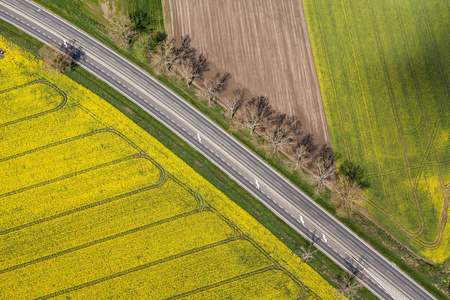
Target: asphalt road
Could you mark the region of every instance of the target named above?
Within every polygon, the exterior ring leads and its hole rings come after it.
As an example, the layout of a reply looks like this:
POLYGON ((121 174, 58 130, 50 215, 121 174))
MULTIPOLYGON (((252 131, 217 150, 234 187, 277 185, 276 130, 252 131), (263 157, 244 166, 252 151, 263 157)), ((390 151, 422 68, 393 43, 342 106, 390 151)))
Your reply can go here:
POLYGON ((343 268, 349 270, 350 265, 362 269, 363 278, 362 283, 381 299, 436 299, 392 263, 385 258, 328 213, 276 171, 252 153, 246 147, 152 77, 130 62, 74 26, 33 2, 24 0, 0 0, 0 18, 12 24, 47 44, 60 46, 64 41, 75 40, 86 52, 85 60, 78 62, 81 66, 123 94, 186 141, 231 177, 304 237, 310 238, 314 235, 318 240, 315 245, 324 253, 343 268))

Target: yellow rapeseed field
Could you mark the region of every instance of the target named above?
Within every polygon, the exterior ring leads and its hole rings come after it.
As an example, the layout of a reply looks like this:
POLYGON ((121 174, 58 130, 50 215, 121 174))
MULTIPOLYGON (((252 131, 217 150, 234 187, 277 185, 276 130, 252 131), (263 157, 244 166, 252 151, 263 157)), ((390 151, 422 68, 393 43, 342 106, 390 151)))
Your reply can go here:
POLYGON ((190 300, 228 299, 271 299, 291 299, 302 294, 301 288, 288 276, 279 270, 272 270, 268 270, 262 273, 238 280, 189 296, 183 299, 190 300), (260 283, 259 285, 253 285, 254 280, 260 283))
POLYGON ((310 267, 304 263, 271 233, 151 136, 99 97, 62 75, 49 75, 41 68, 42 63, 0 36, 0 47, 8 51, 0 65, 0 178, 0 299, 52 298, 67 299, 137 298, 142 299, 218 299, 222 298, 295 299, 302 297, 332 299, 337 295, 335 290, 310 267))
POLYGON ((49 110, 56 108, 64 101, 63 97, 57 93, 54 89, 44 84, 37 83, 35 84, 31 84, 21 88, 16 88, 2 94, 3 101, 4 101, 10 104, 6 106, 3 106, 0 112, 0 118, 3 124, 4 123, 31 116, 37 113, 42 112, 42 108, 46 108, 49 110))

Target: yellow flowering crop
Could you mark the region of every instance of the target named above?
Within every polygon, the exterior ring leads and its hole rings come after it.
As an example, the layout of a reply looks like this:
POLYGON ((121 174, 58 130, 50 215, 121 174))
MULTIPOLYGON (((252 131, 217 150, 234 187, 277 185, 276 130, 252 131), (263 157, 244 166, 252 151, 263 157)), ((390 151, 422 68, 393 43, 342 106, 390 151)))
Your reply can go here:
POLYGON ((100 283, 100 288, 93 286, 66 295, 75 299, 85 299, 90 296, 96 299, 103 297, 108 298, 121 293, 121 297, 125 299, 134 297, 142 299, 166 299, 172 296, 192 291, 201 286, 205 286, 260 269, 270 262, 257 250, 245 241, 237 240, 209 248, 173 259, 169 259, 157 264, 143 268, 139 271, 100 283), (199 274, 198 269, 204 270, 199 274), (145 280, 151 278, 154 280, 145 280))
POLYGON ((19 153, 47 145, 55 141, 63 140, 91 132, 105 127, 91 116, 69 102, 63 109, 53 113, 44 115, 38 118, 34 118, 30 119, 25 122, 20 122, 6 126, 0 126, 0 159, 19 153), (3 138, 8 136, 8 139, 3 138))
POLYGON ((55 146, 29 153, 18 153, 17 156, 2 162, 0 167, 6 176, 2 179, 3 189, 3 193, 12 193, 22 189, 40 184, 45 184, 49 181, 53 180, 79 172, 93 168, 97 166, 110 163, 131 155, 136 154, 137 150, 127 146, 124 141, 113 134, 109 133, 101 133, 92 135, 68 142, 63 142, 55 146))
POLYGON ((80 206, 72 210, 63 210, 68 215, 62 216, 56 214, 48 215, 43 218, 20 224, 29 226, 24 228, 10 227, 0 234, 0 245, 4 258, 0 264, 0 268, 6 268, 71 248, 90 242, 111 236, 115 234, 150 224, 192 211, 197 207, 197 200, 181 188, 177 188, 175 183, 169 181, 163 187, 142 192, 138 192, 131 196, 125 197, 120 196, 107 199, 97 198, 89 204, 97 206, 90 207, 80 206), (181 202, 177 197, 185 200, 181 202), (33 225, 35 221, 41 222, 33 225), (169 198, 167 195, 174 196, 169 198))
POLYGON ((41 83, 33 83, 35 84, 30 84, 21 88, 16 88, 3 93, 1 97, 1 102, 2 108, 0 112, 0 124, 2 124, 24 118, 29 117, 41 112, 51 110, 56 108, 63 103, 64 98, 52 88, 41 83))
POLYGON ((302 296, 303 289, 294 282, 284 273, 279 270, 270 269, 256 275, 231 282, 221 286, 212 288, 202 292, 183 298, 185 300, 198 300, 221 299, 275 299, 279 300, 288 299, 303 299, 302 296), (261 284, 258 285, 253 285, 254 280, 255 281, 261 284))
MULTIPOLYGON (((126 232, 94 241, 90 241, 91 245, 87 246, 83 244, 77 249, 72 249, 64 245, 64 249, 74 250, 69 253, 38 262, 7 272, 3 277, 0 289, 4 289, 6 285, 10 294, 4 293, 5 298, 15 298, 18 289, 24 293, 24 299, 37 297, 47 294, 48 291, 53 289, 57 290, 87 282, 118 273, 128 269, 156 261, 203 246, 218 242, 233 235, 233 231, 222 224, 220 219, 211 213, 201 212, 158 225, 148 224, 148 226, 134 232, 126 232), (42 280, 41 275, 50 273, 57 274, 52 281, 42 280), (21 278, 26 284, 21 283, 16 278, 21 278), (168 249, 167 244, 173 245, 168 249), (175 238, 178 243, 173 243, 175 238)), ((36 254, 36 252, 42 252, 42 248, 34 247, 34 249, 23 249, 23 251, 31 254, 36 257, 45 257, 42 253, 36 254)), ((60 245, 50 245, 57 249, 45 250, 46 253, 56 253, 60 245)), ((233 247, 234 251, 238 251, 238 247, 233 247)), ((250 247, 244 251, 251 251, 250 247)))
POLYGON ((289 249, 260 224, 151 136, 99 97, 60 74, 50 76, 41 67, 42 63, 0 37, 0 47, 8 51, 0 65, 0 87, 0 202, 0 299, 27 299, 41 297, 84 299, 120 298, 161 299, 183 296, 193 299, 230 297, 235 300, 257 295, 259 299, 295 299, 301 297, 335 299, 335 290, 311 268, 292 255, 289 249))
MULTIPOLYGON (((13 219, 0 218, 0 231, 40 220, 85 205, 92 204, 92 198, 99 201, 104 200, 132 191, 137 191, 143 188, 155 185, 160 179, 160 172, 152 163, 145 159, 140 157, 133 158, 113 164, 81 174, 31 189, 9 196, 7 201, 0 208, 0 215, 8 215, 13 214, 17 217, 13 219), (108 177, 104 176, 105 172, 112 175, 108 177), (21 199, 30 199, 27 201, 21 201, 21 199)), ((185 189, 180 189, 182 193, 185 189)), ((195 203, 195 198, 191 200, 195 203)))

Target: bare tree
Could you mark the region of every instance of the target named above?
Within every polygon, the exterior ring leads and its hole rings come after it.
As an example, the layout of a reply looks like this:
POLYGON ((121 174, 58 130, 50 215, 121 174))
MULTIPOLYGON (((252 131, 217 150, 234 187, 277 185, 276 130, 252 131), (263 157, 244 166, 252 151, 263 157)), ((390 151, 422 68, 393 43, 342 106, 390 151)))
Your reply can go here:
POLYGON ((301 134, 301 122, 294 116, 288 116, 285 114, 279 114, 271 120, 264 133, 265 139, 270 143, 272 152, 273 153, 289 145, 294 141, 297 136, 301 134))
POLYGON ((196 54, 197 50, 191 47, 191 40, 188 34, 182 37, 181 43, 181 47, 176 47, 176 40, 174 39, 164 42, 159 42, 163 36, 156 37, 156 45, 151 45, 147 49, 147 55, 154 64, 158 67, 159 71, 163 71, 168 74, 172 73, 174 65, 180 65, 181 70, 184 68, 183 64, 188 65, 195 59, 196 54))
POLYGON ((67 51, 63 51, 61 52, 54 48, 44 45, 39 51, 39 52, 43 59, 44 63, 44 68, 50 71, 51 70, 59 72, 63 72, 66 70, 71 68, 73 62, 69 52, 67 51))
POLYGON ((193 81, 197 78, 202 79, 205 72, 209 70, 209 64, 206 58, 203 54, 198 55, 186 60, 179 64, 178 71, 184 78, 188 87, 190 87, 193 81))
POLYGON ((138 33, 132 21, 129 16, 122 14, 117 14, 117 13, 110 17, 111 22, 110 31, 109 33, 111 37, 116 43, 120 48, 124 49, 128 47, 132 43, 133 39, 137 37, 138 33))
POLYGON ((237 89, 232 92, 232 96, 226 97, 222 99, 222 101, 225 106, 228 110, 228 116, 233 119, 235 115, 245 102, 246 96, 248 94, 248 90, 244 88, 242 89, 237 89))
POLYGON ((312 171, 313 178, 316 183, 316 187, 315 192, 317 196, 323 191, 326 182, 330 182, 334 180, 336 174, 335 159, 335 155, 331 147, 323 145, 319 152, 315 157, 310 163, 309 166, 312 171))
MULTIPOLYGON (((191 39, 189 35, 186 35, 181 37, 181 46, 179 47, 175 47, 175 46, 172 48, 171 59, 169 60, 167 66, 169 72, 175 64, 181 61, 181 62, 193 59, 196 56, 197 50, 192 47, 191 44, 191 39)), ((174 39, 174 43, 175 45, 175 41, 174 39)))
POLYGON ((316 242, 320 240, 320 237, 315 234, 316 232, 316 230, 313 231, 311 238, 308 243, 308 245, 307 247, 301 246, 300 248, 302 253, 300 254, 301 262, 305 262, 306 263, 310 260, 314 258, 314 253, 318 251, 312 247, 316 244, 316 242))
POLYGON ((298 170, 299 168, 307 166, 310 162, 313 154, 316 150, 317 146, 314 141, 312 134, 307 134, 297 141, 291 149, 292 154, 294 157, 294 161, 293 163, 294 169, 298 170))
POLYGON ((216 96, 222 92, 226 90, 229 81, 231 77, 231 73, 226 73, 222 75, 219 71, 218 71, 212 80, 205 80, 203 83, 203 89, 201 93, 202 97, 208 100, 208 104, 210 105, 212 100, 215 100, 216 96))
POLYGON ((316 187, 315 192, 316 195, 320 195, 323 191, 327 182, 331 182, 333 178, 335 175, 335 168, 331 167, 326 168, 326 163, 324 163, 322 158, 319 157, 319 158, 314 161, 310 166, 312 170, 312 174, 313 178, 316 183, 316 187))
POLYGON ((171 38, 171 40, 164 42, 159 43, 155 45, 153 49, 149 48, 145 51, 150 60, 152 64, 156 67, 157 71, 166 73, 170 73, 169 66, 172 60, 173 52, 175 45, 175 40, 171 38))
POLYGON ((335 156, 334 152, 332 148, 327 146, 324 144, 320 150, 317 158, 321 160, 325 168, 328 169, 332 167, 334 165, 335 161, 335 156))
POLYGON ((333 189, 334 193, 333 192, 333 197, 339 201, 344 208, 348 209, 352 209, 354 204, 356 204, 362 200, 366 198, 357 182, 353 181, 346 175, 340 174, 335 182, 333 189))
POLYGON ((267 122, 270 118, 275 112, 269 102, 267 97, 261 96, 253 97, 251 101, 247 102, 242 111, 241 116, 245 126, 249 129, 251 136, 257 130, 265 126, 267 122))

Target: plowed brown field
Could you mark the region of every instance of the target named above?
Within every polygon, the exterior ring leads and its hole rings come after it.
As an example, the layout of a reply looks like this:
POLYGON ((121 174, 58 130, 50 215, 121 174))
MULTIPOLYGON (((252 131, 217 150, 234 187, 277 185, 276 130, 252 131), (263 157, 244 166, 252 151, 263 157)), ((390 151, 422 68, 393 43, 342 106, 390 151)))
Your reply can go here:
POLYGON ((273 106, 283 112, 296 115, 302 120, 304 132, 313 132, 318 143, 330 143, 328 129, 325 115, 303 8, 302 0, 223 0, 219 1, 205 0, 170 0, 173 31, 174 37, 179 40, 180 36, 187 34, 191 36, 193 44, 200 52, 206 53, 210 61, 220 69, 230 72, 236 82, 243 85, 255 94, 268 96, 273 106))

